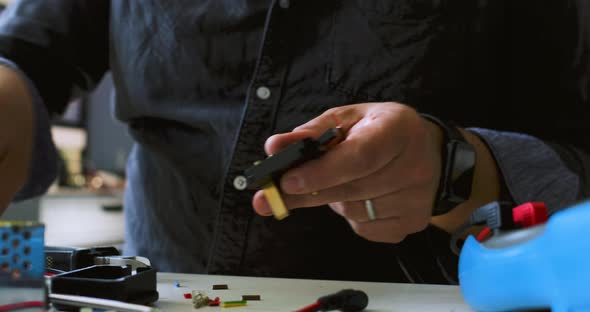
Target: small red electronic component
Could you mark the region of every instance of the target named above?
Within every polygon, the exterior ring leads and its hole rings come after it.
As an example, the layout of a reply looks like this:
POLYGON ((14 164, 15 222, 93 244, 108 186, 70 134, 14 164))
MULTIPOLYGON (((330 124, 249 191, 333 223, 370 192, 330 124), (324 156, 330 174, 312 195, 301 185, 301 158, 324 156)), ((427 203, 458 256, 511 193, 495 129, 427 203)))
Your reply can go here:
POLYGON ((211 306, 219 306, 220 304, 220 299, 219 297, 215 297, 215 299, 209 301, 208 305, 211 306))

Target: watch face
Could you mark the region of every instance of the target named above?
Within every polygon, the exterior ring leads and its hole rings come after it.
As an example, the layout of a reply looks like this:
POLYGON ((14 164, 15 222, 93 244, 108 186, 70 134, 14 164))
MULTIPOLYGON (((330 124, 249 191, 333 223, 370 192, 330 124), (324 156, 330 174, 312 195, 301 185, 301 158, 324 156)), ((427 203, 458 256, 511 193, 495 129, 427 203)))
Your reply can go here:
POLYGON ((462 175, 468 170, 473 170, 475 166, 475 153, 474 148, 469 144, 464 142, 458 141, 454 142, 454 154, 452 176, 453 181, 457 179, 462 175))
POLYGON ((441 178, 440 193, 433 211, 433 216, 444 214, 448 212, 458 205, 464 202, 470 198, 473 181, 473 176, 475 167, 476 157, 474 148, 466 142, 458 140, 450 140, 447 145, 446 152, 446 163, 442 173, 446 176, 441 178))
POLYGON ((452 163, 451 179, 450 188, 450 193, 451 197, 458 197, 463 199, 463 201, 467 200, 471 193, 473 178, 473 173, 475 166, 476 157, 474 147, 467 143, 460 141, 454 141, 450 143, 453 144, 452 163))

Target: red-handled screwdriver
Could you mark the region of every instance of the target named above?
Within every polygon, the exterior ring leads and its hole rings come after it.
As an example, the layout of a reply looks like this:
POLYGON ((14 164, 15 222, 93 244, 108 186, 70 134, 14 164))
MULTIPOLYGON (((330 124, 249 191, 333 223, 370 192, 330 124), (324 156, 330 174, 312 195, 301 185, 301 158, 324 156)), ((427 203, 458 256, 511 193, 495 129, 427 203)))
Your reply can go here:
POLYGON ((366 293, 360 290, 346 289, 333 294, 321 297, 314 303, 301 309, 294 311, 297 312, 310 312, 325 311, 338 310, 346 312, 353 312, 362 311, 368 306, 368 297, 366 293))

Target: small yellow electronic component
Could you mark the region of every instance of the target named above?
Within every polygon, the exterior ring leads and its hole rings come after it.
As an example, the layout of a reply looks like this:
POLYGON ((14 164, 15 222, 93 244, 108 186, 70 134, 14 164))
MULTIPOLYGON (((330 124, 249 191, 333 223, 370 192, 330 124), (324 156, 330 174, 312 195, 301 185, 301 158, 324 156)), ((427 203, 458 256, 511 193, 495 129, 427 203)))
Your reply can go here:
POLYGON ((281 196, 279 191, 275 184, 271 181, 263 186, 263 191, 266 198, 271 208, 272 212, 274 216, 277 220, 281 220, 289 216, 289 212, 284 203, 281 196))

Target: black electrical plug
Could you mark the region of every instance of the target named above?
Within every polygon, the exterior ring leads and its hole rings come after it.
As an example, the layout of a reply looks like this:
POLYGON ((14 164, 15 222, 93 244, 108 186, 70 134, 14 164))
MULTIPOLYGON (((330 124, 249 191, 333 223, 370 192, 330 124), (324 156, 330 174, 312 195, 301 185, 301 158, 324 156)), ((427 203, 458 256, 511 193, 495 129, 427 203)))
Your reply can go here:
POLYGON ((345 289, 333 294, 325 296, 319 298, 318 301, 321 305, 321 311, 340 310, 346 312, 355 312, 364 310, 368 304, 368 297, 366 293, 362 291, 358 290, 349 289, 345 289))
POLYGON ((343 140, 345 135, 341 128, 329 128, 321 137, 316 140, 309 138, 304 139, 288 146, 271 157, 269 157, 245 170, 244 174, 247 183, 246 187, 253 190, 262 188, 273 180, 276 184, 280 179, 283 173, 290 169, 298 166, 309 160, 317 158, 326 152, 329 148, 343 140))
POLYGON ((314 303, 301 309, 294 311, 297 312, 312 312, 325 311, 338 310, 346 312, 355 312, 362 311, 368 306, 368 297, 366 293, 360 290, 346 289, 333 294, 321 297, 314 303))

